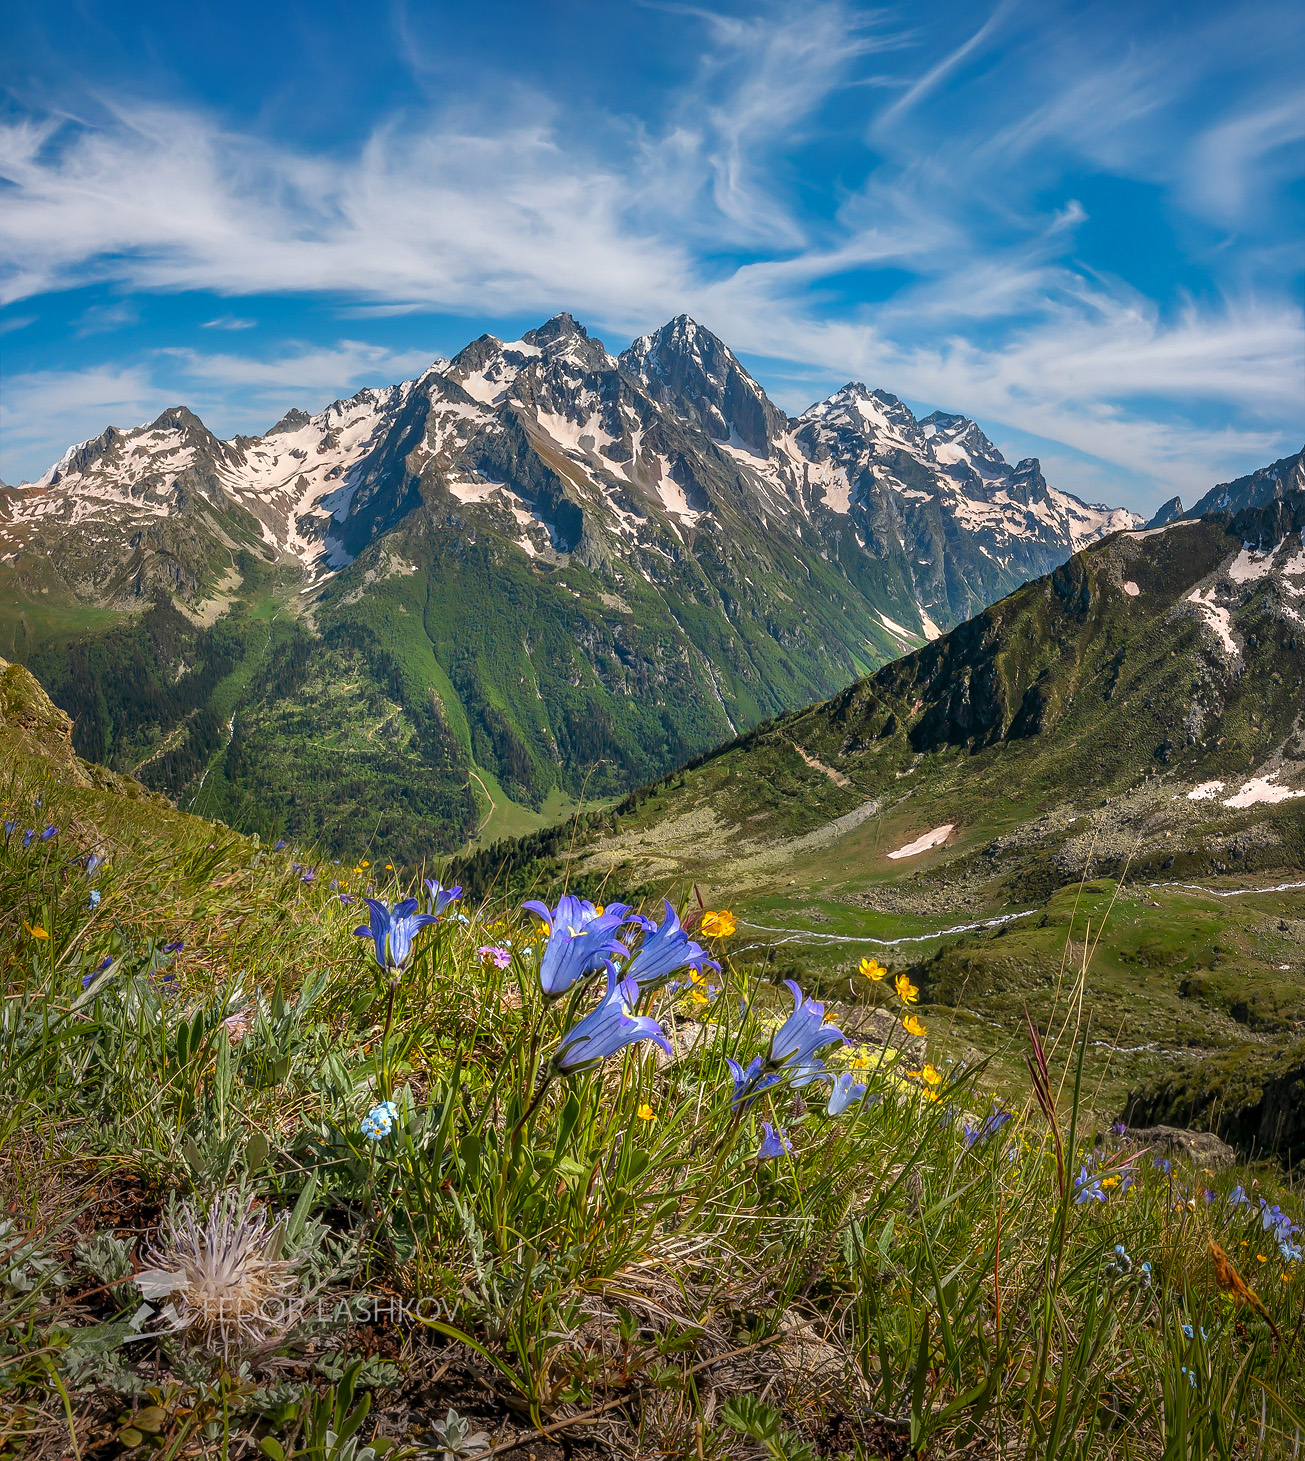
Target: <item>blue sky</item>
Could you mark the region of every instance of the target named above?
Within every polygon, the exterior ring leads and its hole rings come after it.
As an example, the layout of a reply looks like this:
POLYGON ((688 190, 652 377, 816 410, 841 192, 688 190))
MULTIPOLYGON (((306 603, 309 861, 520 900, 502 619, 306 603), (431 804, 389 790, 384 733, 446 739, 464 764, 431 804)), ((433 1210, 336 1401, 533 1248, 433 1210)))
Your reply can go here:
POLYGON ((1296 3, 995 3, 750 5, 551 0, 465 4, 337 0, 164 4, 29 0, 11 9, 0 75, 0 477, 35 478, 71 442, 186 402, 220 435, 263 431, 284 412, 407 376, 486 330, 508 338, 565 308, 614 349, 684 310, 734 347, 780 404, 794 413, 850 378, 977 418, 1009 456, 1038 455, 1051 482, 1143 511, 1299 449, 1304 439, 1305 8, 1296 3))

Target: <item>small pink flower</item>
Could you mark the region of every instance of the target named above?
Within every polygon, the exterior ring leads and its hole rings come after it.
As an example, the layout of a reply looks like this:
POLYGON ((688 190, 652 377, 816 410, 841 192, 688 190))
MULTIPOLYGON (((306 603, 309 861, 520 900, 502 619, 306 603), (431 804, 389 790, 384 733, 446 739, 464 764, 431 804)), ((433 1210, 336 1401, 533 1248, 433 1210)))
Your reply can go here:
POLYGON ((479 957, 486 963, 491 963, 500 970, 505 968, 510 964, 511 954, 508 949, 498 946, 480 946, 477 951, 479 957))

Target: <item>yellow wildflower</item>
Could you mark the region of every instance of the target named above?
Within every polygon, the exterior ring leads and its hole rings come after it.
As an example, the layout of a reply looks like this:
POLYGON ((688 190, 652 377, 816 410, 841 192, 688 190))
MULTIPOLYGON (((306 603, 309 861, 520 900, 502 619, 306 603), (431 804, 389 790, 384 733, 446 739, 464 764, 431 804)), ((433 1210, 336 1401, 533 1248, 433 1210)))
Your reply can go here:
POLYGON ((922 1021, 913 1014, 908 1014, 902 1019, 902 1024, 907 1033, 918 1038, 923 1038, 926 1034, 926 1028, 922 1021))
POLYGON ((904 1003, 911 1004, 918 1002, 919 992, 918 987, 912 984, 908 976, 900 973, 895 980, 895 989, 898 996, 904 1003))
POLYGON ((49 934, 42 926, 38 925, 34 926, 23 920, 23 926, 31 937, 38 940, 48 940, 49 934))
POLYGON ((370 862, 365 859, 360 861, 359 865, 358 865, 360 869, 365 869, 370 867, 370 862))
POLYGON ((388 862, 385 866, 385 870, 390 871, 394 870, 393 865, 388 862))
POLYGON ((935 1086, 941 1084, 943 1079, 942 1075, 930 1064, 926 1063, 920 1073, 921 1077, 925 1083, 931 1086, 935 1086))
POLYGON ((736 931, 737 926, 735 916, 730 910, 713 911, 708 909, 703 915, 700 926, 703 934, 711 938, 732 936, 736 931))
POLYGON ((655 1120, 655 1113, 651 1105, 645 1103, 641 1103, 638 1108, 637 1113, 638 1117, 643 1120, 655 1120))
POLYGON ((861 958, 859 965, 859 972, 868 979, 875 982, 881 981, 887 974, 886 968, 873 958, 861 958))

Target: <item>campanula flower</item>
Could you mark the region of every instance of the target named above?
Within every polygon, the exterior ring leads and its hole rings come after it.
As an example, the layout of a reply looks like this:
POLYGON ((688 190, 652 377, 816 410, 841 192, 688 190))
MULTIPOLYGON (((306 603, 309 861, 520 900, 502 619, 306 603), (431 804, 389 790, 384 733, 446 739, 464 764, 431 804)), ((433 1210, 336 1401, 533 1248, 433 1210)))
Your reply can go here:
POLYGON ((964 1123, 964 1144, 968 1148, 984 1144, 997 1134, 1004 1125, 1012 1119, 1011 1113, 1000 1108, 995 1108, 978 1127, 974 1127, 968 1122, 964 1123))
POLYGON ((371 911, 370 924, 354 930, 355 936, 372 938, 374 948, 374 956, 379 968, 396 972, 405 966, 411 954, 413 940, 421 928, 435 921, 434 916, 416 913, 417 901, 411 898, 398 903, 391 909, 385 903, 369 897, 365 899, 371 911))
POLYGON ((398 1107, 393 1101, 385 1101, 372 1108, 362 1120, 360 1127, 361 1134, 369 1140, 376 1142, 381 1140, 392 1132, 398 1122, 398 1107))
POLYGON ((287 845, 285 839, 278 839, 273 846, 273 852, 278 852, 284 849, 287 845))
POLYGON ((183 950, 185 946, 184 941, 178 940, 165 944, 161 951, 166 954, 172 954, 183 950))
POLYGON ((1249 1204, 1249 1199, 1242 1185, 1238 1183, 1227 1197, 1227 1202, 1233 1206, 1249 1204))
POLYGON ((1261 1220, 1264 1231, 1273 1233, 1280 1238, 1289 1238, 1296 1230, 1296 1226, 1289 1216, 1277 1205, 1269 1205, 1264 1198, 1260 1198, 1261 1220))
POLYGON ((757 1161, 776 1159, 793 1151, 793 1147, 783 1128, 772 1128, 768 1122, 762 1122, 762 1128, 765 1133, 757 1154, 757 1161))
POLYGON ((841 1114, 865 1095, 867 1088, 865 1084, 857 1082, 850 1072, 843 1072, 834 1081, 827 1107, 827 1113, 831 1116, 837 1116, 841 1114))
POLYGON ((1107 1200, 1106 1192, 1101 1187, 1100 1179, 1090 1175, 1085 1166, 1082 1166, 1079 1175, 1074 1182, 1075 1195, 1074 1202, 1079 1205, 1092 1200, 1103 1202, 1107 1200))
POLYGON ((4 824, 4 835, 7 840, 10 837, 18 825, 16 820, 7 820, 4 824))
POLYGON ((83 977, 82 984, 83 990, 87 989, 100 975, 111 967, 114 962, 113 956, 108 956, 98 966, 83 977))
POLYGON ((40 839, 43 843, 51 840, 59 834, 59 829, 52 824, 46 827, 41 834, 40 839))
POLYGON ((609 968, 607 991, 601 1003, 564 1035, 550 1058, 550 1067, 555 1073, 569 1075, 592 1069, 624 1047, 650 1038, 670 1056, 674 1053, 659 1023, 650 1016, 635 1016, 631 1011, 639 997, 638 987, 633 980, 619 980, 609 968))
POLYGON ((818 1002, 805 1000, 798 985, 792 980, 785 982, 794 999, 794 1011, 772 1037, 767 1058, 768 1063, 775 1068, 787 1064, 802 1066, 820 1049, 829 1044, 846 1041, 841 1031, 824 1020, 824 1005, 818 1002))
POLYGON ((1117 1244, 1114 1251, 1115 1256, 1107 1266, 1105 1272, 1108 1277, 1112 1277, 1129 1274, 1132 1270, 1133 1262, 1122 1244, 1117 1244))
POLYGON ((593 903, 571 895, 563 895, 554 910, 537 901, 526 902, 523 907, 543 920, 549 934, 539 965, 540 983, 547 998, 556 998, 604 967, 612 973, 612 955, 628 955, 628 948, 613 936, 630 915, 629 905, 611 904, 600 913, 593 903))
POLYGON ((86 860, 85 870, 88 877, 94 877, 98 870, 105 864, 106 859, 103 855, 96 853, 91 853, 86 860))
POLYGON ((744 1111, 756 1101, 765 1089, 777 1083, 782 1078, 776 1073, 766 1069, 762 1056, 757 1055, 745 1070, 736 1060, 726 1058, 733 1080, 734 1090, 732 1104, 735 1109, 744 1111))
POLYGON ((439 918, 451 904, 461 898, 462 889, 460 885, 445 889, 437 879, 425 879, 424 884, 427 891, 427 911, 434 918, 439 918))
POLYGON ((633 979, 643 990, 657 985, 679 970, 690 967, 699 971, 708 967, 719 972, 720 967, 697 942, 693 941, 682 927, 678 916, 667 900, 665 904, 665 916, 660 925, 646 932, 641 946, 630 960, 624 971, 625 978, 633 979))
POLYGON ((23 838, 22 845, 23 851, 29 848, 36 835, 34 829, 28 829, 25 833, 23 838))
POLYGON ((88 902, 88 906, 92 911, 97 908, 101 900, 101 892, 97 889, 91 889, 89 895, 88 902))
POLYGON ((829 1078, 829 1072, 823 1061, 815 1055, 805 1060, 788 1065, 781 1071, 788 1085, 794 1089, 802 1088, 818 1080, 829 1078))

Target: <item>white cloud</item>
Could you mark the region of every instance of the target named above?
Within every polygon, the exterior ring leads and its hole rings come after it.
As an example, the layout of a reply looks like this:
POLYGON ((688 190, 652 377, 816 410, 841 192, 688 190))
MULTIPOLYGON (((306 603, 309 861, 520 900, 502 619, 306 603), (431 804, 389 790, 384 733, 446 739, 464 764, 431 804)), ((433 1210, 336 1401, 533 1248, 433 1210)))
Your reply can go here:
POLYGON ((343 341, 331 349, 306 347, 266 359, 226 353, 206 354, 187 349, 169 349, 160 353, 170 357, 180 378, 203 387, 239 388, 279 399, 290 390, 322 395, 367 377, 394 380, 416 374, 431 363, 430 355, 422 351, 396 353, 385 347, 354 341, 343 341))
POLYGON ((239 331, 255 327, 258 321, 251 319, 238 317, 231 314, 227 314, 201 323, 201 328, 210 329, 218 329, 226 331, 239 331))
MULTIPOLYGON (((1214 98, 1199 40, 1121 48, 1109 26, 1042 25, 1001 2, 977 29, 913 68, 902 95, 858 69, 864 57, 921 40, 833 3, 741 18, 694 12, 709 38, 697 77, 656 119, 615 118, 577 138, 552 102, 518 92, 498 122, 458 108, 385 120, 355 152, 324 156, 223 128, 199 112, 121 103, 99 124, 22 120, 0 131, 0 177, 9 183, 0 226, 6 300, 102 280, 138 290, 329 294, 342 315, 373 319, 430 309, 485 319, 568 309, 598 329, 631 335, 687 309, 740 350, 784 362, 782 372, 861 377, 906 396, 966 411, 1154 479, 1154 496, 1194 492, 1288 448, 1281 428, 1301 431, 1302 314, 1289 292, 1290 250, 1259 249, 1260 279, 1232 273, 1179 312, 1083 267, 1074 252, 1086 209, 1053 187, 1068 171, 1102 169, 1167 189, 1172 204, 1232 223, 1252 199, 1263 208, 1305 119, 1291 95, 1254 106, 1214 98), (859 112, 877 150, 823 212, 803 207, 797 152, 820 133, 822 110, 835 100, 859 112), (846 279, 889 267, 903 276, 886 302, 847 306, 846 279), (994 77, 959 123, 937 93, 983 69, 994 77), (1192 130, 1181 105, 1202 102, 1204 125, 1192 130), (1024 71, 1000 72, 1008 53, 1024 71)), ((329 348, 286 348, 273 359, 178 350, 144 372, 239 415, 421 368, 417 357, 346 339, 329 348)), ((233 312, 205 323, 232 332, 253 324, 233 312)))
POLYGON ((151 418, 166 405, 143 366, 134 366, 119 370, 103 366, 81 371, 43 371, 8 377, 0 406, 0 477, 7 481, 33 480, 71 444, 98 433, 111 423, 134 425, 151 418))

